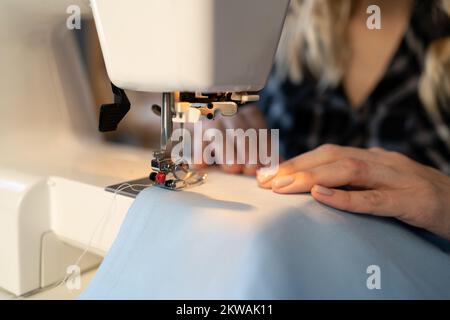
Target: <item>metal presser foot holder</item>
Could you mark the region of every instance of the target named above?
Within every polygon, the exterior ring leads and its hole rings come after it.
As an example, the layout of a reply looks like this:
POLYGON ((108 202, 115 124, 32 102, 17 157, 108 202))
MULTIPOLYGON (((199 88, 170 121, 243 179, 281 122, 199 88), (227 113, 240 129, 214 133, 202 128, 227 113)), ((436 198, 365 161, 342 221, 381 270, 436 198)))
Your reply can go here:
POLYGON ((153 171, 150 173, 149 178, 155 185, 166 189, 175 190, 179 190, 190 186, 194 186, 202 183, 208 175, 199 173, 190 169, 188 164, 181 161, 177 162, 173 162, 170 158, 165 157, 160 151, 155 151, 151 164, 153 171))
MULTIPOLYGON (((259 96, 242 92, 209 93, 209 94, 183 92, 179 93, 162 93, 162 106, 152 105, 152 111, 161 117, 161 127, 160 150, 154 152, 149 177, 109 186, 105 190, 135 198, 139 192, 149 185, 153 185, 170 190, 178 190, 203 183, 208 175, 191 170, 189 165, 181 159, 174 161, 171 156, 172 145, 171 140, 173 129, 173 122, 182 124, 198 122, 201 117, 212 120, 219 113, 224 116, 231 116, 236 114, 238 106, 250 102, 259 100, 259 96), (121 188, 118 192, 118 187, 127 183, 134 186, 121 188)), ((130 109, 130 103, 123 89, 117 87, 111 84, 114 97, 114 103, 102 105, 100 111, 99 131, 104 132, 116 130, 117 126, 130 109)))
MULTIPOLYGON (((131 197, 135 197, 144 189, 149 185, 153 185, 170 190, 180 190, 187 187, 200 184, 205 180, 207 175, 198 173, 190 169, 188 164, 181 161, 175 162, 171 159, 171 137, 173 129, 173 125, 172 120, 175 109, 175 93, 163 93, 162 104, 162 108, 156 105, 152 107, 153 111, 161 116, 161 131, 160 150, 154 152, 151 164, 152 171, 148 177, 124 182, 106 187, 107 191, 131 197), (132 185, 126 188, 126 184, 132 185)), ((130 108, 130 103, 123 89, 121 89, 111 84, 114 97, 114 103, 102 105, 100 110, 99 131, 104 132, 112 131, 116 130, 119 123, 125 116, 130 108)))
POLYGON ((154 183, 156 186, 171 190, 179 190, 191 186, 201 184, 206 178, 206 174, 200 174, 190 169, 188 164, 181 159, 178 161, 173 161, 171 155, 171 137, 173 130, 173 116, 175 112, 175 93, 163 93, 162 98, 162 105, 160 109, 158 106, 152 106, 155 113, 160 114, 161 122, 160 150, 153 153, 154 157, 151 162, 152 171, 149 176, 150 181, 154 183))
POLYGON ((171 137, 173 130, 173 121, 182 125, 185 123, 194 123, 200 120, 201 117, 211 120, 219 113, 224 116, 232 116, 236 114, 238 105, 259 100, 259 96, 255 95, 250 95, 244 92, 240 93, 212 93, 208 94, 183 92, 181 93, 163 93, 162 102, 162 107, 155 105, 151 109, 161 117, 161 138, 160 143, 161 147, 159 151, 154 152, 154 158, 151 163, 152 171, 149 177, 155 185, 172 190, 179 190, 190 186, 194 186, 202 183, 208 175, 199 173, 189 168, 189 165, 182 160, 173 162, 171 155, 171 137))

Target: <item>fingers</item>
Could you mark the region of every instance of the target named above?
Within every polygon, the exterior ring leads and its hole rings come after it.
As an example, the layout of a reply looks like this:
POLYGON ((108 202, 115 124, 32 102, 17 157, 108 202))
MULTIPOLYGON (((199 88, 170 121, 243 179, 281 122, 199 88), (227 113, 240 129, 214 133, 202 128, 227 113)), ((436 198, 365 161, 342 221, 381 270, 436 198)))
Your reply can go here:
MULTIPOLYGON (((213 137, 210 133, 209 129, 216 129, 223 132, 224 128, 222 122, 218 119, 216 119, 207 121, 203 127, 202 137, 201 156, 201 164, 196 164, 203 168, 209 165, 205 163, 204 155, 205 150, 208 157, 212 157, 213 154, 208 154, 212 148, 214 155, 216 159, 222 157, 223 150, 219 150, 217 141, 213 137), (207 139, 202 139, 205 137, 207 139), (208 147, 211 146, 211 148, 208 147)), ((209 159, 209 161, 213 161, 215 159, 209 159)))
POLYGON ((248 123, 245 118, 241 115, 237 115, 233 117, 231 117, 221 116, 221 122, 222 124, 225 129, 242 129, 245 131, 248 127, 248 123))
POLYGON ((243 164, 223 164, 225 165, 221 165, 221 168, 224 172, 232 174, 239 174, 241 173, 248 176, 255 176, 257 171, 258 167, 257 165, 243 164))
POLYGON ((324 204, 334 208, 346 211, 358 213, 371 214, 382 216, 394 216, 393 212, 397 212, 388 193, 380 190, 354 191, 347 191, 327 188, 316 184, 311 191, 312 196, 318 201, 324 204))
POLYGON ((292 174, 299 171, 305 171, 329 163, 335 162, 342 159, 351 158, 369 161, 378 161, 379 155, 380 154, 369 152, 367 150, 350 147, 343 147, 335 145, 325 144, 313 150, 286 161, 281 164, 277 173, 273 176, 258 177, 258 183, 260 187, 267 188, 271 188, 272 179, 276 177, 292 174))
POLYGON ((329 144, 325 144, 311 151, 305 153, 299 156, 289 160, 280 165, 280 172, 301 171, 310 169, 314 167, 346 158, 354 158, 364 160, 369 160, 373 159, 374 155, 369 153, 365 150, 351 147, 345 147, 329 144))
POLYGON ((321 185, 327 187, 336 187, 349 186, 362 188, 366 189, 373 188, 384 185, 391 179, 395 177, 395 173, 390 168, 370 162, 356 159, 349 158, 337 161, 333 163, 323 165, 310 170, 297 172, 290 175, 277 176, 271 181, 272 190, 278 193, 296 193, 309 192, 314 185, 321 185))
POLYGON ((245 165, 242 172, 243 172, 244 175, 251 176, 255 176, 258 169, 258 165, 254 164, 247 164, 249 165, 245 165))
MULTIPOLYGON (((252 128, 257 130, 258 140, 257 138, 258 147, 255 152, 258 152, 260 143, 259 138, 259 134, 258 129, 266 129, 267 125, 263 114, 256 104, 252 105, 248 105, 240 109, 239 112, 245 120, 248 128, 252 128)), ((257 163, 250 163, 250 158, 249 149, 247 146, 246 150, 246 164, 243 170, 243 174, 251 176, 255 176, 259 167, 259 156, 257 153, 255 156, 257 163)), ((268 143, 270 144, 270 139, 268 139, 268 143)), ((270 152, 270 148, 268 151, 270 152)))
POLYGON ((239 110, 240 115, 244 118, 249 128, 253 128, 257 130, 259 129, 263 129, 267 128, 267 125, 263 114, 257 106, 258 105, 249 105, 239 110))
POLYGON ((239 174, 243 172, 245 166, 244 165, 236 164, 224 164, 220 165, 221 168, 224 172, 232 174, 239 174))
POLYGON ((228 136, 226 129, 241 129, 245 131, 257 123, 248 121, 247 117, 240 112, 239 117, 229 118, 223 118, 223 123, 226 140, 233 141, 232 146, 224 145, 224 156, 228 150, 227 148, 233 148, 232 153, 233 151, 234 157, 232 163, 226 163, 228 159, 224 159, 225 164, 221 165, 221 167, 225 172, 237 174, 238 173, 242 173, 246 175, 255 176, 257 169, 257 163, 250 163, 250 146, 246 142, 244 148, 239 148, 235 140, 233 135, 228 136))
MULTIPOLYGON (((206 128, 213 127, 221 131, 224 138, 222 147, 214 148, 216 163, 220 163, 220 167, 224 172, 235 174, 242 173, 246 175, 255 176, 258 168, 258 157, 254 158, 255 155, 250 155, 250 147, 248 142, 246 143, 244 148, 238 148, 234 136, 226 137, 232 133, 227 131, 227 129, 241 129, 245 132, 248 128, 253 128, 257 129, 265 127, 265 122, 263 117, 257 106, 248 106, 244 109, 240 110, 240 113, 234 117, 230 117, 218 116, 215 120, 207 122, 205 126, 206 128), (227 150, 233 153, 232 159, 227 159, 226 156, 228 154, 227 150), (233 141, 233 143, 227 145, 226 141, 233 141)), ((210 145, 211 141, 203 141, 202 150, 205 150, 206 147, 210 145)), ((207 166, 205 163, 196 165, 197 168, 203 168, 207 166)))
POLYGON ((227 173, 233 174, 237 174, 242 172, 244 168, 244 164, 237 164, 237 158, 238 156, 235 144, 229 145, 226 143, 228 134, 227 129, 241 128, 246 126, 245 122, 238 116, 234 119, 227 117, 222 117, 221 120, 223 128, 222 132, 225 139, 223 146, 222 152, 220 155, 220 159, 222 160, 222 164, 220 166, 223 171, 227 173), (229 158, 228 160, 226 156, 229 152, 226 151, 231 148, 230 152, 233 152, 233 157, 232 161, 228 164, 229 158))
POLYGON ((195 170, 200 170, 204 169, 208 167, 208 165, 204 163, 197 164, 193 163, 195 164, 190 164, 190 167, 195 170))

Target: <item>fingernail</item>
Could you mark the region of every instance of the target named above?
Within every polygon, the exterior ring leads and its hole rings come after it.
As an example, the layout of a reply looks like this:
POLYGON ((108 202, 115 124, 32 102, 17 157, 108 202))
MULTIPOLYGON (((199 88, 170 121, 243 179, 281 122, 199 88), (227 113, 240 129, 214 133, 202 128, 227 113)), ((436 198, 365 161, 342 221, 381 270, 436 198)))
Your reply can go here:
POLYGON ((314 187, 314 191, 322 195, 329 196, 333 195, 334 191, 334 190, 321 186, 317 185, 314 187))
POLYGON ((275 178, 272 184, 272 186, 276 188, 277 189, 285 187, 293 183, 295 179, 294 178, 293 176, 283 176, 275 178))
POLYGON ((275 175, 262 175, 257 173, 257 179, 260 184, 264 184, 271 180, 274 176, 275 175))
POLYGON ((259 183, 263 184, 267 182, 276 176, 277 172, 276 170, 269 170, 266 168, 262 168, 257 171, 257 179, 259 183))
POLYGON ((276 175, 268 174, 261 174, 258 170, 257 175, 257 179, 259 183, 263 184, 267 182, 275 176, 276 175))

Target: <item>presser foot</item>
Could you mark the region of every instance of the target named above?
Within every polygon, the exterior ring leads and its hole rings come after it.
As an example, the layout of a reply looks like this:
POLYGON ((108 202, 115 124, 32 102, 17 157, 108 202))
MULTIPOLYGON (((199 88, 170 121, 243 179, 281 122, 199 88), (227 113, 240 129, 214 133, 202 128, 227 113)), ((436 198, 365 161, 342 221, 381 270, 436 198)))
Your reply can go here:
POLYGON ((207 179, 207 174, 197 172, 188 168, 184 168, 186 171, 182 179, 179 172, 175 175, 171 172, 152 171, 148 177, 120 183, 106 187, 105 190, 112 193, 127 196, 135 199, 140 192, 151 185, 170 190, 176 191, 202 184, 207 179))
POLYGON ((155 153, 155 157, 152 161, 152 171, 149 176, 150 181, 156 186, 171 190, 180 190, 189 187, 198 185, 204 182, 207 176, 206 174, 197 172, 189 168, 188 164, 182 161, 174 162, 170 159, 160 157, 161 154, 155 153))
POLYGON ((155 186, 171 190, 181 190, 185 188, 195 186, 203 183, 207 175, 192 171, 189 171, 189 176, 183 179, 179 179, 175 177, 172 173, 156 172, 154 171, 150 173, 149 178, 150 180, 155 186))

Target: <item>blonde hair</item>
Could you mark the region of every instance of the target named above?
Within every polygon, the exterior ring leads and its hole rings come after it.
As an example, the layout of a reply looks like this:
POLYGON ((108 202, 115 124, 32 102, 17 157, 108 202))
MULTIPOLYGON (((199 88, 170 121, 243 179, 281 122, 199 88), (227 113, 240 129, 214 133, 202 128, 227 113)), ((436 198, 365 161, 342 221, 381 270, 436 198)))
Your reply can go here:
MULTIPOLYGON (((319 87, 335 87, 340 83, 349 55, 346 36, 348 24, 352 10, 352 0, 292 0, 286 19, 276 58, 276 75, 281 79, 288 78, 295 83, 300 82, 304 75, 304 66, 319 82, 319 87)), ((436 125, 438 134, 450 150, 450 131, 443 119, 441 112, 450 112, 450 37, 444 37, 433 42, 423 51, 424 69, 419 82, 419 96, 431 119, 436 125)), ((440 9, 450 15, 450 0, 439 0, 440 9)))
MULTIPOLYGON (((425 54, 424 69, 419 82, 419 95, 425 107, 430 118, 437 128, 437 133, 441 139, 450 150, 450 131, 442 116, 442 112, 450 113, 450 37, 443 37, 432 42, 427 49, 425 54)), ((443 11, 450 15, 450 0, 442 0, 440 4, 443 11)))
POLYGON ((302 80, 304 72, 303 68, 305 64, 322 86, 333 86, 338 84, 341 79, 348 55, 348 51, 345 45, 346 41, 346 28, 351 14, 351 1, 347 0, 292 0, 286 17, 284 29, 280 41, 276 58, 277 74, 280 78, 289 77, 294 83, 302 80))

